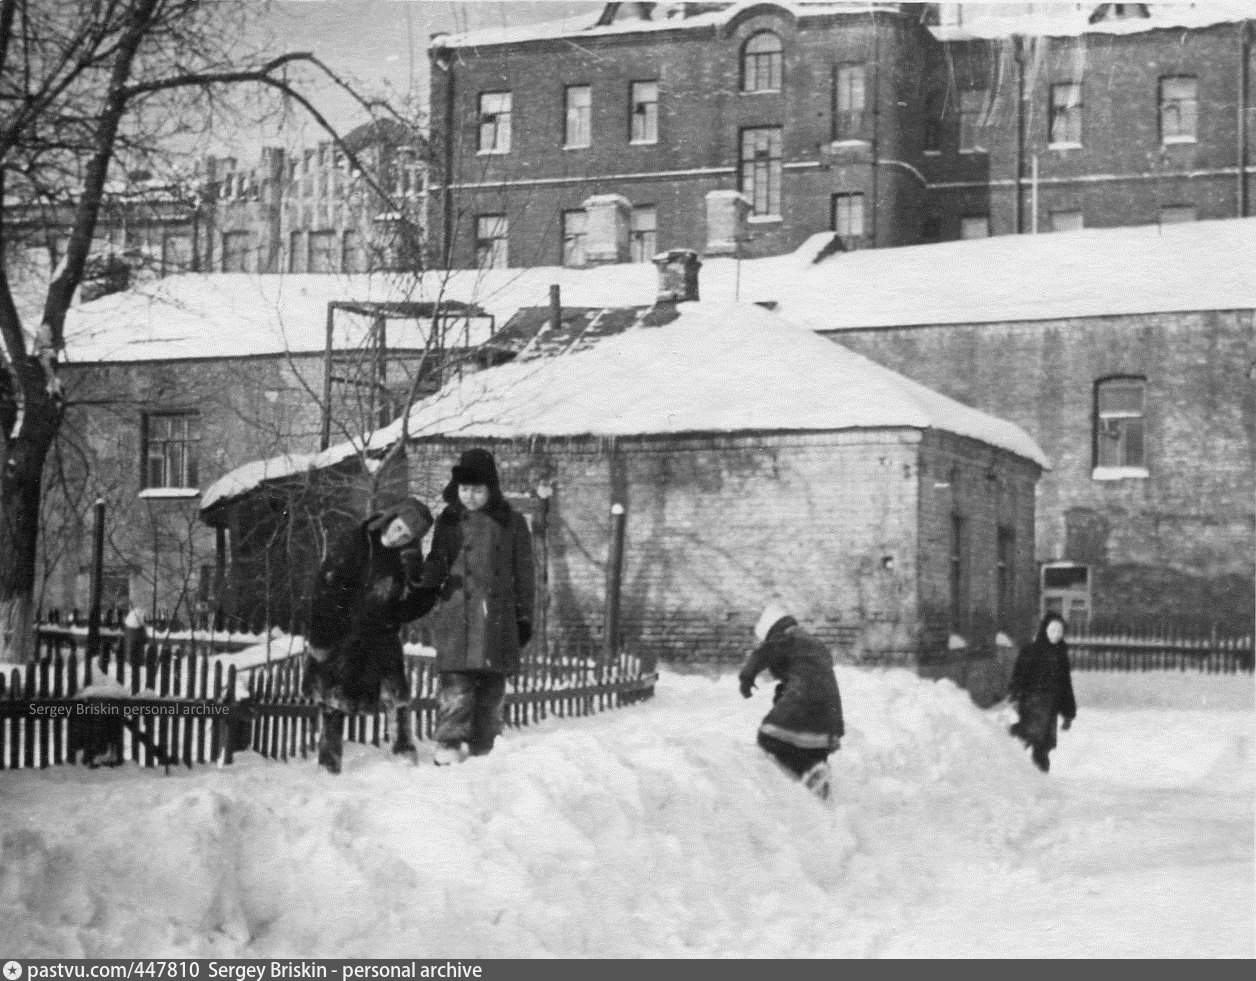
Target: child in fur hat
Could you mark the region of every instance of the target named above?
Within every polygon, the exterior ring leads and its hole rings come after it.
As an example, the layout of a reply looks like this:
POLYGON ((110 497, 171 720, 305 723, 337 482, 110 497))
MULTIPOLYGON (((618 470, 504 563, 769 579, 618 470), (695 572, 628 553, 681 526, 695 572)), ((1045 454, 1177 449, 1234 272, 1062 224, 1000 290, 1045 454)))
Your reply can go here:
POLYGON ((791 773, 803 780, 806 786, 824 800, 829 794, 828 756, 839 747, 844 728, 841 700, 831 656, 826 646, 802 629, 790 611, 776 603, 769 603, 756 625, 755 634, 761 645, 750 653, 738 676, 742 697, 751 698, 757 676, 766 669, 778 680, 772 708, 759 727, 758 744, 791 773))

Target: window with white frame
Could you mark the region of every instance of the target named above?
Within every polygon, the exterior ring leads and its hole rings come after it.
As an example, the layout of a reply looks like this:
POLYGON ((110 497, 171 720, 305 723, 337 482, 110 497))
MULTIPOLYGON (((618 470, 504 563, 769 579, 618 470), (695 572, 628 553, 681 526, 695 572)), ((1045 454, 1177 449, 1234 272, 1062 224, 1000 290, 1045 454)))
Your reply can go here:
POLYGON ((855 114, 864 112, 866 107, 866 73, 864 64, 848 64, 837 67, 837 111, 843 114, 855 114))
POLYGON ((988 98, 988 91, 984 89, 964 90, 960 94, 960 117, 959 148, 960 152, 981 152, 986 149, 984 128, 988 98))
POLYGON ((1169 206, 1161 206, 1159 220, 1160 225, 1168 224, 1193 222, 1197 220, 1197 208, 1193 205, 1173 205, 1169 206))
POLYGON ((782 87, 783 50, 780 37, 772 31, 763 31, 752 36, 746 43, 743 49, 742 70, 742 92, 750 92, 779 91, 782 87))
POLYGON ((1131 376, 1106 379, 1097 382, 1095 388, 1095 415, 1094 464, 1096 469, 1111 468, 1145 468, 1145 378, 1131 376))
POLYGON ((1080 83, 1068 82, 1051 85, 1050 93, 1049 122, 1049 143, 1053 146, 1080 146, 1082 142, 1082 87, 1080 83))
POLYGON ((1083 219, 1083 214, 1081 210, 1063 210, 1051 211, 1049 215, 1049 231, 1054 232, 1065 232, 1082 230, 1084 226, 1083 219))
POLYGON ((585 148, 591 146, 591 87, 587 85, 569 86, 565 89, 565 131, 564 144, 565 148, 585 148))
POLYGON ((752 203, 754 216, 779 216, 781 212, 782 158, 782 131, 780 127, 765 127, 742 130, 741 153, 741 191, 752 203))
POLYGON ((658 142, 658 102, 659 98, 657 81, 632 82, 630 97, 630 139, 632 143, 651 144, 658 142))
POLYGON ((1196 142, 1198 110, 1197 95, 1197 79, 1192 76, 1173 76, 1160 79, 1159 92, 1159 111, 1161 140, 1162 144, 1196 142))
POLYGON ((963 240, 984 238, 990 235, 989 215, 984 215, 961 216, 960 229, 960 238, 963 240))
POLYGON ((832 196, 831 229, 844 239, 861 238, 864 234, 864 195, 861 191, 852 193, 840 193, 832 196))
POLYGON ((482 269, 501 269, 508 267, 508 239, 509 229, 507 216, 502 214, 491 214, 477 216, 476 239, 476 254, 477 266, 482 269))
POLYGON ((1091 606, 1089 566, 1070 563, 1052 563, 1042 566, 1040 595, 1041 599, 1041 615, 1054 613, 1064 617, 1070 634, 1085 632, 1088 626, 1091 606))
POLYGON ((563 250, 562 255, 562 265, 570 267, 579 267, 585 265, 586 260, 585 249, 585 240, 587 225, 587 213, 583 210, 566 210, 562 215, 563 250))
POLYGON ((511 151, 512 92, 487 92, 479 95, 478 134, 478 152, 482 154, 505 154, 511 151))
POLYGON ((650 262, 657 253, 657 214, 655 205, 634 206, 631 216, 630 237, 630 247, 631 261, 635 263, 650 262))
POLYGON ((148 489, 173 488, 196 488, 198 484, 198 447, 200 439, 200 420, 197 412, 144 413, 142 421, 143 488, 148 489))

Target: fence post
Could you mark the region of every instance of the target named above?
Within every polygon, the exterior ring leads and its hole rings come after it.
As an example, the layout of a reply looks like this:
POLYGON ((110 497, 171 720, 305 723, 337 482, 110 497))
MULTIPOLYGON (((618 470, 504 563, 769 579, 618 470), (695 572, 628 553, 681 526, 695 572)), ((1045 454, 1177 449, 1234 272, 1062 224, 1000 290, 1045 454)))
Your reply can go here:
POLYGON ((611 509, 611 538, 607 569, 606 594, 606 608, 602 654, 599 663, 599 670, 612 662, 617 646, 617 638, 619 623, 622 570, 626 519, 625 508, 621 503, 615 503, 611 509))
POLYGON ((103 558, 105 503, 102 498, 97 498, 93 505, 94 515, 94 525, 92 559, 90 578, 90 600, 86 656, 89 660, 99 654, 101 616, 101 602, 103 586, 103 558))

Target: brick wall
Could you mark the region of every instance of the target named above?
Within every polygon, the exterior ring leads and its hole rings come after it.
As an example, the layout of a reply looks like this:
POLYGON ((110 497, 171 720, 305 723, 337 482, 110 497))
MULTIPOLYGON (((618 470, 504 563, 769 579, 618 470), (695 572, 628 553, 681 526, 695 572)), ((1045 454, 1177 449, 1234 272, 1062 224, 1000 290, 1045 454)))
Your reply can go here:
POLYGON ((1256 495, 1253 450, 1256 445, 1256 393, 1246 371, 1256 358, 1252 311, 1207 312, 842 332, 839 342, 961 401, 1021 425, 1038 441, 1054 465, 1038 485, 1037 560, 1072 561, 1092 565, 1094 619, 1138 629, 1160 623, 1186 630, 1252 630, 1256 495), (1146 377, 1146 479, 1093 480, 1094 382, 1119 373, 1146 377))
MULTIPOLYGON (((930 433, 922 445, 916 430, 829 434, 620 440, 617 444, 583 440, 493 444, 507 490, 526 491, 545 481, 554 484, 549 539, 552 632, 596 642, 601 636, 612 502, 623 502, 628 512, 622 610, 625 643, 673 661, 737 661, 753 643, 751 629, 765 602, 775 594, 795 606, 804 622, 849 661, 914 665, 922 656, 921 595, 931 604, 946 582, 947 566, 916 534, 919 520, 923 534, 933 472, 944 457, 964 474, 965 487, 982 488, 987 472, 1018 489, 1002 503, 1024 538, 1026 561, 1032 563, 1033 465, 958 438, 930 433)), ((435 502, 462 445, 424 442, 409 454, 413 492, 435 502)), ((972 506, 974 542, 985 543, 998 507, 972 506)), ((975 612, 989 605, 984 585, 972 595, 975 612)), ((974 574, 973 583, 985 583, 986 570, 974 574)), ((1034 598, 1027 587, 1022 597, 1032 609, 1034 598)))

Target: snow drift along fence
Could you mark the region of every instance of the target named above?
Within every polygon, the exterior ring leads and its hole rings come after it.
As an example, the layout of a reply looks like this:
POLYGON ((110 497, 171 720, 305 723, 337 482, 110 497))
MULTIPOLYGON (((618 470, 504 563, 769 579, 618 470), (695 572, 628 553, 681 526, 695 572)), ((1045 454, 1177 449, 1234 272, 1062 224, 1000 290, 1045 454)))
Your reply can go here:
POLYGON ((1253 640, 1252 636, 1224 638, 1220 637, 1192 638, 1122 634, 1087 635, 1067 636, 1072 668, 1080 670, 1109 671, 1190 670, 1212 673, 1253 672, 1253 640))
MULTIPOLYGON (((234 752, 250 748, 270 758, 306 757, 316 746, 319 706, 300 694, 303 658, 290 658, 249 669, 247 677, 204 653, 175 646, 148 644, 143 659, 119 658, 120 647, 106 647, 101 659, 81 658, 76 651, 53 654, 0 678, 0 769, 41 767, 87 761, 112 742, 125 760, 145 766, 233 762, 234 752)), ((506 722, 517 727, 550 717, 576 717, 631 704, 652 696, 657 674, 644 672, 638 659, 624 655, 605 667, 585 653, 526 659, 520 674, 508 681, 506 722)), ((430 660, 407 657, 413 732, 418 739, 430 738, 435 725, 436 673, 430 660)), ((395 720, 383 714, 352 716, 346 721, 348 740, 377 745, 391 741, 395 720)))
MULTIPOLYGON (((519 727, 550 718, 579 717, 640 702, 652 696, 657 674, 644 672, 638 658, 623 654, 610 664, 600 666, 591 652, 526 658, 518 675, 508 679, 504 716, 508 726, 519 727)), ((318 736, 319 706, 300 694, 304 659, 295 658, 253 670, 246 701, 253 716, 250 748, 267 757, 285 760, 295 757, 305 758, 315 751, 318 736)), ((408 663, 410 730, 418 740, 431 739, 435 728, 437 703, 437 672, 432 661, 414 658, 408 663)), ((346 721, 345 739, 373 745, 392 743, 395 720, 390 713, 351 716, 346 721)))

